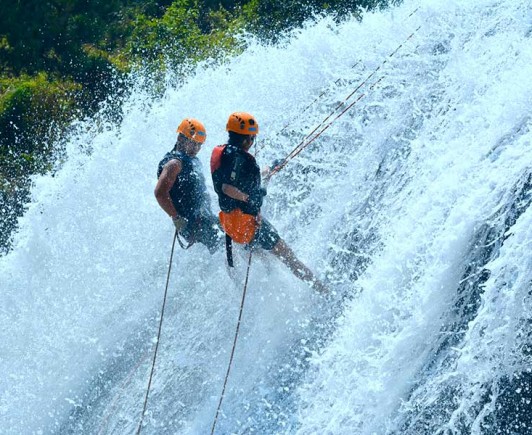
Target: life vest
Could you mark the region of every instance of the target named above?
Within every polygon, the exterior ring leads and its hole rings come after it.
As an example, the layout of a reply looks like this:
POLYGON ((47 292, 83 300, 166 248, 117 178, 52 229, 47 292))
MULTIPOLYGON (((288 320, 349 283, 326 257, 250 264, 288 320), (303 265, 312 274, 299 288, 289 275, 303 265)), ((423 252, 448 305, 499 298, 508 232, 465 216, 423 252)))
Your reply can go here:
POLYGON ((245 151, 230 145, 221 145, 213 149, 211 157, 211 172, 214 189, 218 196, 218 202, 221 210, 225 212, 229 212, 237 208, 241 209, 245 214, 258 215, 256 209, 247 203, 235 199, 229 196, 224 193, 222 187, 224 183, 235 187, 241 191, 249 195, 260 189, 261 183, 260 169, 252 155, 245 151))
POLYGON ((226 145, 221 145, 214 147, 214 148, 212 152, 210 162, 211 174, 213 173, 221 167, 221 163, 223 153, 226 147, 226 145))
MULTIPOLYGON (((239 208, 233 208, 220 211, 219 216, 220 222, 223 229, 226 234, 226 239, 227 257, 229 265, 233 266, 231 241, 242 244, 249 244, 253 239, 256 232, 260 225, 260 217, 245 213, 239 208)), ((210 165, 212 174, 221 169, 222 165, 222 158, 227 145, 221 145, 214 148, 211 155, 210 165)), ((226 196, 222 191, 221 183, 214 182, 215 190, 219 197, 226 196)), ((221 205, 224 202, 220 201, 221 205)), ((213 182, 215 177, 213 175, 213 182)))
POLYGON ((171 160, 177 159, 181 161, 182 168, 169 192, 174 207, 180 216, 184 217, 190 221, 194 221, 199 213, 204 209, 209 210, 208 197, 205 180, 203 176, 200 163, 197 158, 187 156, 184 152, 172 151, 165 155, 158 166, 157 177, 159 177, 165 165, 171 160))

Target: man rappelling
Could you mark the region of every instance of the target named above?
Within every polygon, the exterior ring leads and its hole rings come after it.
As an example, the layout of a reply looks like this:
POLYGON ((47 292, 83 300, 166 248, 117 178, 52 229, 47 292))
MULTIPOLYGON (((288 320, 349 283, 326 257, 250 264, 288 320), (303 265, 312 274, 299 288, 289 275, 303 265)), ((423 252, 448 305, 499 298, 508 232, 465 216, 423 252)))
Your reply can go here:
POLYGON ((196 119, 186 118, 180 124, 177 130, 178 135, 176 144, 172 150, 166 154, 159 164, 157 173, 158 181, 154 192, 157 200, 162 209, 171 217, 177 232, 190 246, 196 242, 204 244, 212 254, 221 244, 222 233, 219 228, 218 220, 212 212, 200 161, 196 156, 205 142, 206 138, 206 131, 204 125, 196 119))
POLYGON ((258 247, 271 252, 283 262, 292 272, 298 278, 308 283, 316 290, 325 293, 327 289, 322 282, 315 277, 311 270, 298 260, 294 253, 282 239, 270 222, 261 216, 261 209, 266 190, 261 184, 261 172, 254 157, 248 152, 259 132, 259 127, 254 117, 248 113, 242 112, 237 112, 230 115, 226 128, 229 136, 227 144, 214 147, 211 157, 211 170, 214 188, 218 196, 221 211, 219 215, 221 225, 225 232, 228 252, 228 261, 232 263, 231 242, 247 244, 252 248, 258 247))

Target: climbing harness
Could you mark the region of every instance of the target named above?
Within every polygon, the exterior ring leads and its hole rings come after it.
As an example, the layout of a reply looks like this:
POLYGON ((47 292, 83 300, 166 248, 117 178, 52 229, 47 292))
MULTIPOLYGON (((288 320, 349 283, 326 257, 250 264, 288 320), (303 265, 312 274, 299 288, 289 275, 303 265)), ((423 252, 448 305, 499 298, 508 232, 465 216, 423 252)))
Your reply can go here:
POLYGON ((233 241, 240 244, 249 244, 253 239, 260 224, 260 217, 243 213, 240 209, 235 209, 230 212, 226 212, 220 211, 219 218, 221 225, 225 233, 227 262, 229 267, 234 267, 232 244, 233 241))
POLYGON ((195 242, 194 240, 190 242, 187 242, 180 233, 179 235, 178 233, 177 240, 180 246, 183 250, 188 250, 195 242))
POLYGON ((151 369, 142 412, 141 417, 138 428, 136 434, 138 435, 141 433, 144 417, 147 407, 148 399, 152 381, 160 340, 167 296, 170 276, 175 245, 176 240, 178 237, 177 229, 174 235, 171 252, 168 271, 164 295, 159 324, 158 332, 152 363, 151 369))
POLYGON ((253 250, 252 247, 250 250, 246 274, 242 297, 237 325, 236 328, 233 344, 229 361, 226 374, 225 376, 222 390, 218 404, 211 430, 211 435, 215 434, 214 433, 224 396, 229 376, 231 370, 237 342, 240 327, 243 311, 247 289, 253 250))
POLYGON ((244 213, 242 210, 237 208, 229 212, 224 212, 222 210, 219 214, 219 220, 224 231, 234 242, 241 244, 248 244, 252 241, 259 226, 260 217, 244 213))
POLYGON ((200 219, 201 218, 197 217, 196 218, 188 241, 181 233, 177 233, 177 240, 180 246, 183 250, 187 250, 196 243, 197 238, 196 235, 197 234, 200 223, 200 219))

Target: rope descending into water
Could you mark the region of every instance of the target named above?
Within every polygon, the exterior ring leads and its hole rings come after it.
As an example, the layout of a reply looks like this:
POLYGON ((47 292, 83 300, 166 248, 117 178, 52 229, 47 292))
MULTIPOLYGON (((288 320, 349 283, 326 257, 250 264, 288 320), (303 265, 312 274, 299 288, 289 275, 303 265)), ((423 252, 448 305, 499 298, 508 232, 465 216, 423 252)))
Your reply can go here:
POLYGON ((141 417, 138 428, 136 434, 139 435, 141 432, 143 422, 145 413, 147 408, 148 399, 152 381, 161 334, 165 308, 167 297, 170 276, 175 245, 178 234, 176 229, 174 236, 172 245, 167 278, 159 324, 158 332, 151 369, 142 412, 141 417))
POLYGON ((217 408, 213 423, 211 430, 211 435, 215 434, 214 433, 225 392, 233 360, 238 337, 242 316, 245 299, 247 288, 250 269, 252 257, 252 252, 254 250, 250 247, 250 251, 245 280, 243 292, 237 325, 232 348, 229 362, 227 370, 225 377, 222 391, 217 408))

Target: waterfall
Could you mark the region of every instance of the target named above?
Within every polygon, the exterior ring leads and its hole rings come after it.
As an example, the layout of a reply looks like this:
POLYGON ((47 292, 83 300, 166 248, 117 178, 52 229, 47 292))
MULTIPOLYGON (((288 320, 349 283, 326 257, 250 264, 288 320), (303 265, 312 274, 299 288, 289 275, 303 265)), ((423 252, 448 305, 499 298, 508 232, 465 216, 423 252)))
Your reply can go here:
MULTIPOLYGON (((526 0, 406 1, 398 6, 339 23, 328 17, 299 31, 281 46, 265 46, 251 39, 246 52, 219 65, 203 64, 179 87, 169 80, 163 96, 155 99, 143 92, 142 76, 123 105, 120 121, 81 120, 68 140, 67 159, 57 174, 35 178, 31 202, 19 225, 12 252, 0 259, 0 434, 134 434, 139 423, 157 331, 173 234, 173 225, 154 199, 157 163, 175 142, 175 129, 183 117, 195 117, 205 123, 208 139, 200 154, 214 209, 218 210, 207 169, 211 148, 226 141, 225 122, 232 111, 250 111, 260 123, 258 162, 264 164, 285 156, 360 84, 364 83, 349 101, 361 99, 270 181, 263 212, 303 262, 327 282, 336 297, 322 298, 295 278, 271 254, 260 252, 254 257, 238 345, 216 433, 299 434, 396 434, 531 433, 532 235, 532 116, 532 5, 526 0)), ((159 353, 142 434, 204 434, 210 431, 231 349, 243 287, 246 251, 237 248, 235 276, 228 273, 222 248, 212 256, 204 246, 175 251, 159 353)))

